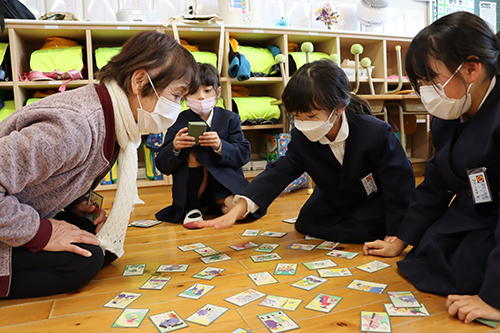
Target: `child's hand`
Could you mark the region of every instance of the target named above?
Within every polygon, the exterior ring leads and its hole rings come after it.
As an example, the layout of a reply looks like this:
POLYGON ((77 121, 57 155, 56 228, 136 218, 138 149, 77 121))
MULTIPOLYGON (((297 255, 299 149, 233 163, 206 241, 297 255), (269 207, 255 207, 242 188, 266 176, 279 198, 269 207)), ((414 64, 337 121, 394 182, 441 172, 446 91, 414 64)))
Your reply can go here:
POLYGON ((221 141, 218 135, 218 133, 213 131, 208 131, 210 132, 206 132, 199 136, 199 142, 201 146, 207 146, 212 148, 215 150, 219 150, 221 146, 221 141))
POLYGON ((484 302, 478 295, 468 296, 470 295, 449 295, 447 299, 446 304, 448 307, 448 313, 453 316, 457 315, 459 319, 464 321, 467 324, 478 318, 488 319, 493 320, 500 321, 500 309, 497 309, 484 302))
POLYGON ((363 247, 363 253, 366 255, 375 255, 387 257, 392 257, 400 255, 402 251, 406 248, 407 244, 398 238, 393 239, 393 236, 386 237, 387 240, 381 241, 383 240, 378 240, 371 242, 366 242, 363 247))
POLYGON ((173 141, 173 149, 174 151, 178 151, 184 148, 189 148, 195 145, 195 138, 187 135, 189 134, 187 132, 188 128, 186 126, 178 131, 173 141))
POLYGON ((215 229, 223 229, 231 227, 235 223, 237 219, 244 215, 247 210, 247 204, 246 200, 241 199, 231 210, 224 215, 212 220, 193 222, 197 228, 212 227, 215 229))

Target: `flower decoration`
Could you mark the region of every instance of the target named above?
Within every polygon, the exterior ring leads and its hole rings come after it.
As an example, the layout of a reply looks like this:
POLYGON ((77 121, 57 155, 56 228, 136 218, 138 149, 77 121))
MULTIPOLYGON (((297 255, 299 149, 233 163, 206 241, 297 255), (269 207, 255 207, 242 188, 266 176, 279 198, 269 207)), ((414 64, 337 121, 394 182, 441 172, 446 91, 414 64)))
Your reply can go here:
POLYGON ((337 20, 339 16, 339 13, 333 9, 331 4, 329 3, 325 3, 322 8, 319 8, 316 13, 316 19, 317 21, 321 21, 323 22, 329 27, 335 23, 337 23, 337 20))

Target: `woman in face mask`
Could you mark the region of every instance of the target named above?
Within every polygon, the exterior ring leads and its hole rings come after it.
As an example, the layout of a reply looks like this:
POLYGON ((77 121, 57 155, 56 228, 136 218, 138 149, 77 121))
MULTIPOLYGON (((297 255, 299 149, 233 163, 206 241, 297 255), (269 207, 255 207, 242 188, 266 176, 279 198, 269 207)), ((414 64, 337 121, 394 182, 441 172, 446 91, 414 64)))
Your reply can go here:
POLYGON ((218 229, 230 227, 240 217, 259 208, 266 209, 288 184, 305 172, 309 174, 316 184, 314 191, 300 211, 295 227, 301 233, 332 241, 359 243, 385 236, 395 236, 408 205, 415 186, 412 168, 400 143, 388 124, 372 116, 368 104, 349 92, 347 78, 344 72, 330 60, 322 60, 303 65, 293 76, 284 91, 282 97, 286 110, 294 115, 295 122, 287 152, 252 181, 243 194, 244 200, 239 200, 234 208, 225 216, 209 221, 198 222, 197 226, 212 226, 218 229))
POLYGON ((168 35, 156 32, 142 32, 129 39, 123 46, 121 51, 99 73, 100 85, 93 84, 47 97, 18 110, 0 123, 0 194, 0 297, 16 298, 33 297, 69 292, 82 287, 96 275, 101 268, 123 254, 123 243, 130 216, 135 204, 139 203, 136 184, 137 166, 137 149, 142 141, 137 122, 144 133, 164 130, 178 117, 180 97, 197 90, 199 82, 195 60, 187 51, 168 35), (99 197, 93 191, 118 159, 118 185, 113 207, 108 218, 101 204, 93 205, 99 197))
POLYGON ((173 175, 173 185, 172 189, 173 203, 156 214, 157 219, 170 222, 178 222, 183 218, 183 225, 187 228, 196 228, 194 222, 203 220, 202 211, 219 215, 221 210, 225 214, 233 205, 234 194, 241 194, 248 184, 244 176, 241 167, 250 160, 250 144, 245 138, 241 128, 241 121, 238 114, 215 105, 221 93, 221 86, 217 69, 212 65, 198 63, 201 84, 197 92, 187 96, 187 105, 189 109, 183 112, 168 131, 163 145, 156 159, 156 166, 163 173, 173 175), (194 137, 188 134, 188 126, 190 122, 201 122, 205 129, 204 133, 199 136, 197 144, 194 137))
POLYGON ((498 79, 498 58, 500 54, 500 44, 486 22, 474 15, 466 12, 459 12, 441 18, 420 32, 411 43, 406 56, 406 70, 413 86, 420 94, 423 103, 433 117, 431 128, 436 155, 427 162, 425 180, 419 186, 396 238, 386 242, 379 240, 364 245, 364 254, 398 256, 408 244, 414 245, 412 249, 398 265, 401 271, 419 290, 448 296, 447 303, 449 313, 468 323, 479 317, 500 321, 500 235, 499 216, 500 166, 500 83, 498 79))

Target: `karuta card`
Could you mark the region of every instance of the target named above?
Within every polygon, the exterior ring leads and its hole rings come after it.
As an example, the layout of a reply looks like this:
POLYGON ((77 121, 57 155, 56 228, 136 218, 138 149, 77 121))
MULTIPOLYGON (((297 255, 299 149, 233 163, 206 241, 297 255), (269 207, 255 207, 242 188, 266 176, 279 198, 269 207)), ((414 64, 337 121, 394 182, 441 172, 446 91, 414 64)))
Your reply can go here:
POLYGON ((201 257, 200 260, 204 262, 206 264, 219 262, 233 259, 231 257, 224 253, 219 253, 221 254, 218 254, 206 257, 201 257))
POLYGON ((211 290, 215 288, 215 286, 197 283, 195 283, 195 284, 179 294, 176 296, 183 297, 192 299, 196 299, 196 300, 200 298, 206 294, 211 290))
POLYGON ((134 276, 143 275, 145 270, 146 264, 139 264, 137 265, 128 265, 126 266, 122 275, 123 276, 134 276))
POLYGON ((323 278, 312 275, 310 275, 290 285, 292 286, 309 291, 318 286, 328 281, 328 279, 323 278))
POLYGON ((234 250, 239 251, 256 247, 258 247, 258 244, 254 243, 250 241, 248 242, 247 242, 239 244, 229 246, 230 248, 234 250))
POLYGON ((171 278, 171 277, 156 276, 152 276, 139 288, 141 289, 145 289, 160 290, 168 283, 171 278))
POLYGON ((309 244, 305 244, 293 243, 286 247, 289 249, 300 250, 307 251, 311 251, 317 246, 315 245, 309 244))
POLYGON ((225 299, 227 301, 238 306, 242 306, 250 303, 256 300, 265 296, 267 295, 263 293, 252 289, 249 289, 229 297, 225 299))
POLYGON ((413 307, 420 307, 420 304, 414 295, 411 291, 388 291, 387 294, 393 305, 397 308, 404 307, 408 308, 413 307))
POLYGON ((350 268, 329 268, 325 269, 318 269, 317 271, 319 276, 324 278, 333 277, 351 276, 353 275, 349 269, 350 268))
POLYGON ((149 318, 158 330, 160 333, 164 333, 173 331, 190 326, 174 311, 168 311, 168 312, 157 314, 158 315, 149 316, 149 318))
POLYGON ((123 311, 112 325, 112 327, 125 328, 135 328, 139 327, 149 311, 149 309, 124 309, 123 311))
POLYGON ((297 270, 298 264, 294 264, 278 263, 273 274, 276 275, 295 275, 297 270))
POLYGON ((383 292, 388 285, 379 283, 365 281, 354 279, 346 288, 353 289, 368 292, 379 294, 383 293, 383 292))
POLYGON ((335 267, 338 265, 329 259, 324 259, 326 260, 322 260, 310 262, 304 262, 303 265, 310 270, 313 270, 323 268, 335 267))
POLYGON ((285 310, 294 311, 298 308, 302 301, 301 299, 297 299, 277 296, 269 295, 267 295, 258 305, 285 310))
POLYGON ((231 332, 232 333, 252 333, 252 332, 245 329, 239 328, 237 328, 237 329, 231 332))
POLYGON ((258 236, 259 232, 260 234, 260 229, 247 229, 240 235, 243 237, 253 237, 258 236))
POLYGON ((293 224, 296 223, 296 222, 298 218, 299 217, 295 217, 291 218, 282 220, 282 222, 293 224))
POLYGON ((390 317, 384 312, 380 312, 360 311, 360 331, 365 332, 392 332, 390 317))
POLYGON ((403 307, 397 308, 392 304, 384 304, 385 309, 387 314, 390 316, 430 316, 430 314, 426 308, 423 304, 420 304, 420 307, 406 308, 403 307))
POLYGON ((251 273, 247 275, 251 278, 251 280, 258 286, 279 283, 269 272, 265 271, 266 272, 251 273))
POLYGON ((329 295, 321 293, 319 293, 312 301, 307 304, 304 308, 321 312, 328 313, 343 299, 342 297, 329 295))
POLYGON ((214 322, 218 318, 227 311, 230 309, 210 304, 207 304, 186 319, 186 321, 192 322, 201 325, 207 326, 214 322))
POLYGON ((92 206, 93 206, 93 211, 85 214, 85 217, 89 220, 93 222, 95 221, 95 219, 99 217, 101 212, 101 208, 103 203, 103 197, 92 190, 90 190, 89 195, 87 202, 87 205, 92 206))
POLYGON ((278 232, 266 231, 262 233, 261 236, 264 236, 278 238, 284 237, 287 233, 288 232, 278 232))
POLYGON ((206 247, 207 246, 202 243, 193 243, 195 244, 191 244, 177 247, 182 251, 185 252, 187 251, 190 251, 201 248, 206 247))
POLYGON ((284 311, 277 311, 269 313, 262 314, 257 316, 269 330, 271 333, 278 332, 283 332, 295 329, 300 328, 284 311))
POLYGON ((366 272, 371 273, 384 269, 391 266, 392 265, 376 260, 371 262, 357 266, 356 267, 356 268, 366 272))
POLYGON ((141 227, 146 228, 154 226, 162 223, 162 221, 152 220, 136 220, 138 221, 134 221, 129 224, 129 228, 130 226, 141 227))
POLYGON ((283 258, 278 254, 276 253, 268 253, 270 254, 254 255, 250 256, 251 259, 255 262, 263 262, 268 261, 279 260, 283 258))
POLYGON ((338 250, 333 250, 327 253, 326 254, 326 255, 335 257, 339 258, 348 259, 352 259, 358 255, 360 253, 342 251, 338 250))
POLYGON ((207 280, 210 280, 221 274, 225 269, 221 268, 206 267, 201 271, 192 276, 195 278, 203 279, 207 280))
POLYGON ((307 240, 323 240, 323 239, 315 237, 309 235, 305 235, 304 239, 307 240))
POLYGON ((202 248, 194 249, 194 253, 195 252, 204 257, 219 254, 219 251, 216 250, 210 247, 204 247, 202 248))
POLYGON ((322 243, 317 246, 316 245, 316 249, 328 250, 332 250, 336 248, 336 247, 341 244, 339 242, 327 241, 323 241, 322 243))
POLYGON ((174 264, 172 265, 160 265, 156 271, 157 272, 186 272, 189 266, 188 264, 174 264))
POLYGON ((500 323, 500 321, 497 321, 488 319, 480 318, 476 318, 475 320, 483 324, 491 327, 496 329, 500 323))
POLYGON ((122 292, 116 296, 111 300, 102 306, 105 307, 116 308, 123 309, 130 305, 133 302, 139 298, 142 294, 126 292, 122 292))
POLYGON ((281 244, 263 243, 256 249, 253 251, 260 252, 264 252, 269 253, 275 250, 281 244))

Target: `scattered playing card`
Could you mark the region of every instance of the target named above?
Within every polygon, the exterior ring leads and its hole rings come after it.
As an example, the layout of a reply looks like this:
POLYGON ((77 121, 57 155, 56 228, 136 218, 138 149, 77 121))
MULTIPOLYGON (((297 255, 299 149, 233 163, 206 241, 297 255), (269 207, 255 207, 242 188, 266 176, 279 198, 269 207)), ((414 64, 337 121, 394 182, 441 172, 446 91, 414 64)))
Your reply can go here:
POLYGON ((269 295, 267 295, 258 305, 285 310, 294 311, 298 308, 302 301, 301 299, 297 299, 277 296, 269 295))
POLYGON ((388 285, 379 283, 365 281, 354 279, 346 288, 353 289, 368 292, 379 294, 383 293, 383 292, 388 285))
POLYGON ((192 276, 195 278, 197 278, 201 279, 210 280, 221 274, 225 269, 221 268, 217 268, 207 267, 201 271, 192 276))
POLYGON ((294 264, 278 263, 273 274, 276 275, 295 275, 297 270, 298 264, 294 264))
POLYGON ((298 217, 295 217, 291 218, 282 220, 282 222, 294 224, 297 221, 298 217))
POLYGON ((350 268, 329 268, 325 269, 318 269, 318 274, 319 276, 324 278, 333 277, 352 276, 353 275, 349 269, 350 268))
POLYGON ((123 311, 112 325, 112 327, 127 328, 135 328, 139 327, 149 311, 149 309, 125 309, 123 311))
POLYGON ((366 272, 371 273, 378 271, 391 266, 392 265, 376 260, 371 262, 357 266, 356 267, 356 268, 366 272))
POLYGON ((184 252, 205 247, 207 246, 202 243, 193 243, 195 244, 191 244, 177 247, 180 249, 180 250, 184 252))
POLYGON ((219 251, 216 250, 212 248, 207 246, 207 247, 200 248, 194 249, 194 253, 195 252, 199 254, 204 257, 209 256, 216 255, 214 254, 219 254, 219 251))
POLYGON ((491 327, 496 329, 500 323, 500 321, 491 320, 482 318, 476 318, 475 320, 483 324, 491 327))
POLYGON ((206 264, 219 262, 233 259, 231 257, 224 253, 220 253, 220 254, 213 255, 208 257, 201 257, 200 260, 201 260, 206 264))
POLYGON ((206 294, 211 290, 215 288, 215 286, 197 283, 194 284, 194 285, 177 295, 177 296, 182 297, 193 299, 197 299, 196 300, 200 298, 206 294))
POLYGON ((266 231, 262 233, 261 236, 273 237, 278 238, 284 237, 287 233, 288 232, 278 232, 266 231))
POLYGON ((192 322, 201 325, 207 326, 214 322, 218 318, 227 311, 230 309, 210 304, 207 304, 186 319, 186 321, 192 322))
POLYGON ((252 333, 252 332, 245 329, 239 328, 237 328, 237 329, 231 332, 232 333, 252 333))
POLYGON ((168 283, 171 278, 172 277, 152 276, 139 288, 142 289, 147 289, 160 290, 168 283))
POLYGON ((414 295, 411 291, 400 291, 402 292, 394 291, 389 291, 391 292, 387 292, 387 294, 393 305, 397 308, 403 307, 408 308, 420 307, 420 304, 414 295))
POLYGON ((329 295, 321 293, 319 293, 311 302, 307 304, 304 308, 321 312, 328 313, 343 299, 342 297, 329 295))
POLYGON ((397 308, 392 304, 384 304, 385 309, 388 315, 391 316, 430 316, 429 312, 423 304, 422 303, 420 307, 409 308, 405 308, 403 307, 397 308))
POLYGON ((323 278, 312 275, 310 275, 290 285, 292 286, 309 291, 318 286, 328 281, 328 279, 323 278))
POLYGON ((250 241, 248 242, 247 242, 239 244, 229 246, 230 248, 234 250, 239 251, 251 248, 258 247, 258 244, 254 243, 250 241))
POLYGON ((332 250, 336 248, 336 247, 341 244, 338 242, 326 241, 324 241, 315 248, 317 249, 328 250, 332 250))
POLYGON ((263 314, 257 316, 263 323, 272 333, 277 332, 283 332, 295 329, 300 328, 283 310, 274 312, 263 314))
POLYGON ((154 226, 158 224, 162 223, 162 221, 152 220, 138 220, 130 223, 128 226, 141 227, 146 228, 154 226))
POLYGON ((261 245, 256 249, 253 251, 260 252, 264 252, 269 253, 275 250, 281 244, 264 243, 261 245))
POLYGON ((282 258, 279 254, 275 253, 268 253, 270 254, 254 255, 250 256, 251 259, 255 262, 263 262, 267 261, 278 260, 282 259, 282 258))
POLYGON ((329 259, 324 259, 326 260, 322 260, 310 262, 304 262, 303 265, 310 270, 313 270, 323 268, 335 267, 338 265, 329 259))
POLYGON ((99 217, 101 212, 101 208, 103 203, 103 197, 92 190, 90 190, 89 195, 87 202, 87 205, 92 206, 93 206, 93 211, 85 214, 85 217, 89 220, 93 222, 95 221, 95 219, 99 217))
POLYGON ((279 283, 269 272, 265 271, 266 272, 252 273, 248 274, 248 275, 257 286, 279 283))
POLYGON ((307 240, 323 240, 323 239, 315 237, 309 235, 305 235, 304 239, 307 240))
POLYGON ((333 250, 327 253, 326 254, 326 255, 335 257, 339 258, 348 259, 352 259, 358 255, 360 253, 342 251, 338 250, 333 250))
POLYGON ((266 294, 263 293, 252 289, 249 289, 229 297, 225 299, 227 301, 238 306, 242 306, 250 303, 260 298, 265 296, 266 294))
POLYGON ((141 296, 142 296, 142 294, 126 292, 122 292, 116 296, 111 300, 102 306, 105 307, 124 309, 141 296))
POLYGON ((241 236, 246 237, 251 237, 258 236, 259 232, 260 234, 260 229, 246 229, 242 234, 241 236))
POLYGON ((173 265, 160 265, 156 271, 157 272, 186 272, 189 266, 188 264, 181 264, 179 265, 175 264, 173 265))
POLYGON ((360 311, 360 330, 363 332, 392 332, 391 324, 389 316, 384 312, 380 312, 360 311))
POLYGON ((309 251, 313 250, 316 246, 316 245, 309 244, 305 244, 293 243, 288 246, 285 248, 297 250, 309 251))
POLYGON ((172 331, 183 328, 188 327, 188 324, 174 311, 168 311, 168 312, 157 314, 158 315, 149 316, 149 318, 158 330, 161 333, 171 332, 172 331))
POLYGON ((126 266, 122 275, 123 276, 134 276, 143 275, 145 270, 146 264, 140 264, 138 265, 128 265, 126 266))

